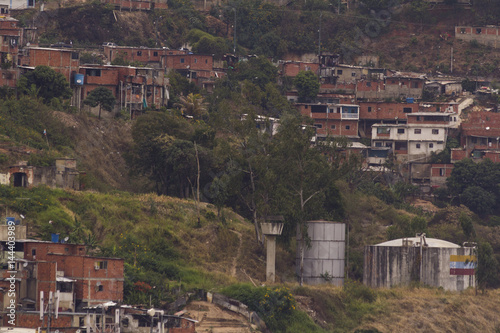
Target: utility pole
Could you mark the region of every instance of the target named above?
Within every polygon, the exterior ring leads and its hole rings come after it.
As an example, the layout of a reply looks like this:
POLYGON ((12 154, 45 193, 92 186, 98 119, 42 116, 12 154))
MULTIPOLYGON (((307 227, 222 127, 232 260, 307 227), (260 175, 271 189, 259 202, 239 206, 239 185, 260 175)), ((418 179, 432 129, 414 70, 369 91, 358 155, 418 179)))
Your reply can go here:
POLYGON ((234 42, 233 53, 236 57, 236 17, 237 19, 236 12, 236 8, 233 8, 234 14, 234 28, 233 26, 234 34, 234 42))
POLYGON ((453 45, 451 48, 451 58, 450 69, 450 73, 453 73, 453 45))
POLYGON ((320 13, 319 24, 319 31, 318 29, 319 34, 318 51, 318 57, 320 62, 321 60, 321 29, 322 14, 322 10, 320 13))

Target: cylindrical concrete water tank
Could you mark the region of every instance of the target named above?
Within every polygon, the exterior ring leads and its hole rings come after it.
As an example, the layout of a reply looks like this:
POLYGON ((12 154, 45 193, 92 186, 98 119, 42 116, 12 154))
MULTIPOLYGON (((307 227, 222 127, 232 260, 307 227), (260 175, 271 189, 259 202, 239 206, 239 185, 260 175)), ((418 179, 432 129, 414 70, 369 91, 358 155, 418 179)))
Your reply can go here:
POLYGON ((424 285, 443 288, 452 291, 460 291, 475 286, 474 270, 476 266, 476 260, 475 249, 471 247, 462 247, 456 244, 439 239, 420 237, 411 237, 393 240, 370 246, 365 245, 363 283, 371 287, 383 287, 388 288, 401 285, 408 285, 413 282, 419 282, 424 285))
POLYGON ((297 233, 297 243, 296 272, 300 282, 301 275, 304 283, 311 284, 331 283, 338 286, 343 285, 344 279, 345 255, 345 224, 329 221, 320 220, 318 221, 309 221, 306 223, 307 235, 310 239, 309 248, 307 242, 303 242, 300 228, 297 233), (302 245, 304 245, 303 269, 301 269, 301 265, 302 245))

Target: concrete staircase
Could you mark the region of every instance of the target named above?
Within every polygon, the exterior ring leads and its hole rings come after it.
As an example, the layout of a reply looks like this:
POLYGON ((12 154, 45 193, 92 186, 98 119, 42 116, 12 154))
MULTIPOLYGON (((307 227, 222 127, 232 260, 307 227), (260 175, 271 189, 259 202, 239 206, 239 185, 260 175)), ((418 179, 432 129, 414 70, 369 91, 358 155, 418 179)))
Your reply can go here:
POLYGON ((198 320, 196 327, 196 333, 243 333, 258 332, 248 321, 248 319, 241 315, 230 311, 225 310, 212 303, 198 301, 194 301, 189 304, 185 310, 189 317, 198 320))

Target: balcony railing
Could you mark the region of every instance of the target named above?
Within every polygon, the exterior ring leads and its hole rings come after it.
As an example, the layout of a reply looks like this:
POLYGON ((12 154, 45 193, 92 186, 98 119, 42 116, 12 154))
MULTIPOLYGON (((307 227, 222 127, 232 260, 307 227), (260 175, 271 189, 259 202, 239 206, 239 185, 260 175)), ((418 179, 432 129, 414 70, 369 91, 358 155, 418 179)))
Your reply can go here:
POLYGON ((359 119, 359 113, 342 113, 342 119, 359 119))

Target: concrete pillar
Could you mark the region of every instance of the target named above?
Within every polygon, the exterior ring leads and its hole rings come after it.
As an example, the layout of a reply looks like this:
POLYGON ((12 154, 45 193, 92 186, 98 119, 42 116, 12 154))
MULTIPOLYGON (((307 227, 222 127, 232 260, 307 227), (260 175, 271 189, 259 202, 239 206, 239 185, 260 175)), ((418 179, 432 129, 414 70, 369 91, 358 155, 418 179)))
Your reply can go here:
MULTIPOLYGON (((283 228, 283 223, 273 223, 268 222, 264 223, 261 223, 261 229, 266 238, 267 248, 266 273, 266 281, 274 283, 275 281, 275 268, 276 246, 276 236, 281 235, 283 228)), ((281 217, 276 217, 273 219, 280 221, 284 218, 281 217)))
POLYGON ((275 268, 276 246, 276 236, 272 235, 267 235, 266 237, 267 249, 266 270, 266 281, 274 283, 275 281, 275 268))

